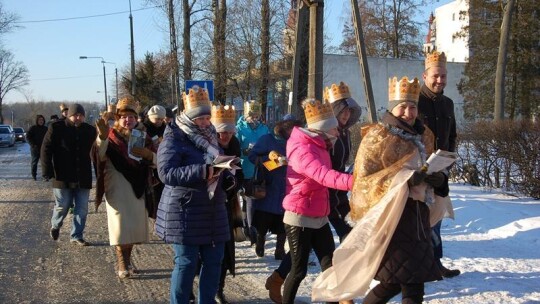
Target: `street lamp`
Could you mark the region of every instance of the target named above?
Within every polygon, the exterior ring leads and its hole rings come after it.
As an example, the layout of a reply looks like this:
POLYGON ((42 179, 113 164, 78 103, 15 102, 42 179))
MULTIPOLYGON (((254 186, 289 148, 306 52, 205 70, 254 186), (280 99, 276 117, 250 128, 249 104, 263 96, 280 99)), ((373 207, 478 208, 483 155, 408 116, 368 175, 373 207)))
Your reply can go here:
MULTIPOLYGON (((118 75, 117 70, 116 63, 112 62, 106 62, 106 61, 102 63, 109 64, 114 64, 115 66, 115 84, 116 98, 116 102, 118 102, 118 75)), ((110 95, 108 101, 111 102, 110 95)))
POLYGON ((96 56, 90 57, 92 56, 80 56, 79 59, 101 59, 101 61, 103 68, 104 87, 105 106, 105 110, 106 110, 108 105, 107 96, 106 74, 105 64, 106 62, 103 57, 96 56))

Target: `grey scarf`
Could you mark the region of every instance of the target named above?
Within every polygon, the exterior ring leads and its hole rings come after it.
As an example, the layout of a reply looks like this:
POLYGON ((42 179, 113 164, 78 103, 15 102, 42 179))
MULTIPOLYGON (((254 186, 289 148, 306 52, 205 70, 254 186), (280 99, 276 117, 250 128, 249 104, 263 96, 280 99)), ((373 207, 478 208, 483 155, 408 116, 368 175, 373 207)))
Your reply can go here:
POLYGON ((219 154, 219 147, 217 137, 217 133, 215 127, 212 125, 206 128, 199 128, 186 114, 182 112, 176 117, 176 122, 179 127, 188 137, 195 145, 198 148, 206 152, 204 154, 205 164, 212 164, 214 160, 219 154))

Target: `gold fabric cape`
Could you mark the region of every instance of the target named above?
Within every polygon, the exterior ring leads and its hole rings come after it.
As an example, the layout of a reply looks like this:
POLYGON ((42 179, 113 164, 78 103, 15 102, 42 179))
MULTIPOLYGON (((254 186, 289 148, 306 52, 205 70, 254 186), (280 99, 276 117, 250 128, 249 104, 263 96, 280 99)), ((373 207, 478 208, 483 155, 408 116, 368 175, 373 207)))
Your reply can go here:
MULTIPOLYGON (((333 257, 333 266, 321 274, 314 283, 312 290, 312 301, 336 301, 352 299, 364 295, 377 271, 386 250, 399 221, 408 197, 424 201, 426 190, 425 184, 409 189, 407 182, 414 172, 422 167, 420 153, 418 147, 412 142, 391 133, 388 128, 380 124, 375 124, 363 128, 361 133, 365 134, 359 148, 355 162, 354 181, 350 203, 351 207, 351 220, 354 224, 353 229, 346 238, 336 250, 333 257)), ((422 137, 427 156, 432 153, 434 144, 434 135, 427 127, 422 137)))

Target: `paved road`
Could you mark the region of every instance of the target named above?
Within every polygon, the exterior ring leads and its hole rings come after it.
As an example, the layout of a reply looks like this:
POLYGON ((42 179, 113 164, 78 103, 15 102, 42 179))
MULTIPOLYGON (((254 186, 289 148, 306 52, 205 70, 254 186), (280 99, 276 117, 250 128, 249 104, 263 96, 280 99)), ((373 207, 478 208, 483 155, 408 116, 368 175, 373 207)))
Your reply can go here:
MULTIPOLYGON (((67 217, 58 241, 52 241, 49 235, 50 221, 53 204, 52 192, 48 183, 41 180, 35 181, 30 178, 30 158, 28 144, 18 142, 15 147, 9 148, 0 147, 0 303, 168 303, 170 275, 173 264, 171 248, 153 236, 149 244, 135 246, 133 257, 134 263, 142 270, 142 274, 133 279, 119 280, 114 273, 115 256, 112 248, 109 244, 105 209, 102 205, 96 214, 93 209, 93 191, 91 192, 90 211, 86 224, 85 239, 93 244, 89 247, 80 247, 69 243, 69 232, 71 224, 71 216, 67 217)), ((234 278, 227 277, 226 295, 234 303, 269 303, 266 297, 267 292, 261 284, 255 287, 249 276, 238 275, 234 278)))

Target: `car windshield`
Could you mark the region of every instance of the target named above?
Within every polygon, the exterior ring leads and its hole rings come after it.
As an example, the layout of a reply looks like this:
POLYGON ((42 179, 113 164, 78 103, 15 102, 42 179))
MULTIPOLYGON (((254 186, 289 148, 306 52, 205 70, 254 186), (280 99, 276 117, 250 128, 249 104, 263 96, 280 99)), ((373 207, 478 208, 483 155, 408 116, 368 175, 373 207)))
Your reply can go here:
POLYGON ((9 129, 5 128, 0 128, 0 134, 10 134, 10 133, 9 129))
POLYGON ((17 133, 24 133, 24 132, 23 128, 14 128, 14 132, 17 133))

